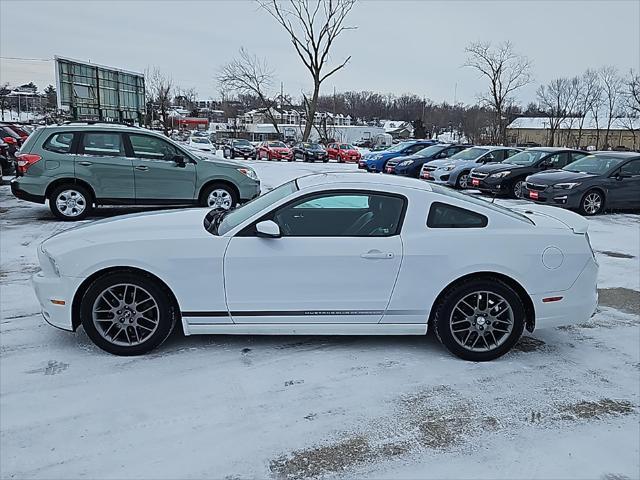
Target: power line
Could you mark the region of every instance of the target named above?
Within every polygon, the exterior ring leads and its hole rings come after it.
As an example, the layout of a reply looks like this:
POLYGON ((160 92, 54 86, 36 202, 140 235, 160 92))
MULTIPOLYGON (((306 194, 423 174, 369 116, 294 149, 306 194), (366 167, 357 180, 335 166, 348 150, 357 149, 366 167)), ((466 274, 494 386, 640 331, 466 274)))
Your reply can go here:
POLYGON ((53 61, 53 58, 44 59, 42 58, 32 58, 18 57, 14 57, 0 56, 0 59, 12 60, 27 61, 35 61, 46 62, 53 61))

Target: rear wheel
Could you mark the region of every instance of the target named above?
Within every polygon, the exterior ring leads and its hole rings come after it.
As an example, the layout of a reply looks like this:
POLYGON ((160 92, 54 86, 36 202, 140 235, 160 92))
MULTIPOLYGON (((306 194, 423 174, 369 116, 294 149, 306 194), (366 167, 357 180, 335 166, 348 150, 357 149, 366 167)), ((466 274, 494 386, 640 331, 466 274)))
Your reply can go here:
POLYGON ((58 218, 68 221, 82 220, 93 210, 93 200, 91 194, 82 186, 70 184, 66 184, 58 187, 53 190, 49 196, 49 206, 53 214, 58 218))
POLYGON ((226 184, 216 183, 205 188, 200 197, 200 206, 223 210, 228 210, 234 208, 238 202, 238 198, 234 189, 226 184))
POLYGON ((80 307, 80 318, 84 329, 88 336, 98 347, 112 354, 126 356, 143 354, 159 346, 170 335, 175 323, 174 313, 166 291, 156 281, 142 275, 126 272, 114 272, 99 278, 88 288, 82 299, 80 307))
POLYGON ((437 337, 450 352, 463 359, 473 361, 486 361, 495 359, 508 352, 521 336, 525 323, 525 310, 521 299, 511 287, 497 278, 469 280, 455 287, 442 299, 436 308, 434 324, 437 337))
POLYGON ((603 194, 597 190, 590 190, 585 194, 581 200, 579 208, 579 212, 583 215, 587 216, 591 216, 596 215, 600 213, 604 210, 605 202, 603 194))

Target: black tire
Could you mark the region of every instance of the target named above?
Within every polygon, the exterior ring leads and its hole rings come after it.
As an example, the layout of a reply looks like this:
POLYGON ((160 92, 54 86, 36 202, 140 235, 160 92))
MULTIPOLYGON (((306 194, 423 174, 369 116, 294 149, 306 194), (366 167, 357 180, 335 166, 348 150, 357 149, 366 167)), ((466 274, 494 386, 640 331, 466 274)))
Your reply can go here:
POLYGON ((522 190, 524 186, 524 179, 520 178, 521 179, 516 179, 511 185, 511 191, 510 193, 512 197, 518 199, 522 199, 523 195, 522 190))
POLYGON ((303 162, 309 162, 309 158, 307 154, 303 154, 303 162))
MULTIPOLYGON (((156 348, 163 343, 173 330, 176 319, 174 310, 169 298, 168 292, 157 281, 143 275, 129 272, 113 272, 100 277, 93 282, 83 295, 80 306, 80 320, 85 331, 94 344, 108 353, 121 356, 132 356, 144 354, 156 348), (134 345, 120 345, 108 340, 104 335, 100 333, 93 320, 93 308, 101 294, 111 287, 124 284, 132 285, 142 289, 152 297, 158 308, 151 313, 157 321, 157 328, 139 343, 134 345)), ((106 336, 113 335, 117 341, 123 341, 136 335, 144 335, 143 327, 138 327, 136 318, 136 325, 130 325, 124 329, 115 323, 116 329, 120 328, 116 334, 108 331, 106 336)), ((109 323, 96 322, 104 329, 113 328, 109 323)), ((110 299, 115 302, 114 298, 109 295, 110 299)), ((150 322, 145 325, 152 325, 150 322)), ((126 325, 126 321, 121 324, 126 325)))
POLYGON ((580 204, 578 209, 580 214, 584 216, 592 216, 597 215, 603 212, 605 208, 605 198, 602 192, 596 189, 593 189, 586 192, 581 199, 580 204))
POLYGON ((50 209, 54 216, 62 220, 69 221, 78 221, 83 219, 89 215, 93 209, 93 196, 87 189, 79 185, 71 184, 64 184, 53 189, 48 198, 50 209), (65 197, 74 201, 76 206, 75 208, 71 206, 62 207, 60 201, 65 197), (77 214, 79 205, 83 205, 83 210, 77 214), (68 192, 75 192, 75 196, 73 193, 63 195, 68 192))
POLYGON ((468 180, 470 172, 471 171, 462 171, 458 176, 455 183, 455 188, 458 189, 464 189, 468 187, 468 180), (466 180, 464 184, 461 181, 461 177, 462 177, 465 176, 466 180))
POLYGON ((206 207, 215 208, 215 206, 209 204, 209 198, 210 194, 216 190, 223 190, 227 192, 231 199, 231 203, 229 208, 223 208, 226 210, 235 208, 239 202, 238 195, 235 189, 229 185, 224 183, 213 183, 204 188, 201 193, 199 197, 199 203, 202 207, 206 207))
MULTIPOLYGON (((441 300, 436 307, 433 324, 437 338, 450 352, 462 359, 472 361, 489 361, 500 357, 509 351, 521 336, 525 325, 525 310, 521 298, 509 285, 496 278, 486 278, 482 279, 473 279, 463 282, 451 289, 441 300), (471 337, 459 343, 454 336, 450 323, 454 321, 454 310, 461 300, 477 292, 488 293, 502 297, 511 309, 513 319, 511 331, 498 338, 498 343, 488 350, 473 350, 462 345, 473 341, 477 337, 481 337, 479 332, 471 333, 471 337)), ((486 320, 485 328, 475 324, 480 317, 476 317, 473 324, 468 321, 469 329, 479 329, 486 328, 485 334, 490 333, 496 338, 489 320, 491 320, 489 304, 484 304, 487 310, 486 317, 482 317, 483 325, 486 320)), ((463 327, 467 324, 460 320, 457 316, 455 322, 463 327)), ((498 323, 501 327, 505 322, 498 319, 498 323)), ((503 315, 502 310, 497 316, 503 315)), ((482 300, 478 300, 482 307, 482 300)), ((490 346, 485 341, 485 346, 490 346)))

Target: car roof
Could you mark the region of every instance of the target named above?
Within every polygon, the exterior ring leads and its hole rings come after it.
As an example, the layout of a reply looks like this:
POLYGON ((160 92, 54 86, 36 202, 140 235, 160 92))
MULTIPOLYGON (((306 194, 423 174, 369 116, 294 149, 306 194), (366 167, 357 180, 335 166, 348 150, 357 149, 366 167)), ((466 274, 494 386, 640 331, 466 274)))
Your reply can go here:
POLYGON ((640 157, 640 152, 629 152, 607 151, 595 151, 593 152, 588 152, 592 155, 599 155, 616 158, 625 159, 630 159, 640 157))
POLYGON ((570 151, 581 152, 581 150, 573 148, 561 147, 530 147, 532 148, 527 148, 526 151, 538 151, 549 152, 570 151))
POLYGON ((390 175, 371 174, 362 172, 355 171, 353 172, 319 172, 296 178, 297 185, 301 190, 319 185, 332 185, 360 183, 364 185, 378 186, 382 185, 393 186, 397 186, 422 190, 427 191, 433 191, 427 182, 421 180, 390 175))

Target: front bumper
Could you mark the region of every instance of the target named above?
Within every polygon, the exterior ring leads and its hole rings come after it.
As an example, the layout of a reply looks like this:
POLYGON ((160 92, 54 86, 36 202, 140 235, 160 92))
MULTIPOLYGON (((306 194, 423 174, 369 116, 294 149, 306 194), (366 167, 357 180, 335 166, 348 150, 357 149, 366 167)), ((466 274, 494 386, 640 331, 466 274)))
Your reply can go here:
POLYGON ((54 276, 45 276, 41 271, 32 276, 32 284, 41 307, 41 312, 44 319, 47 323, 55 327, 69 331, 74 331, 72 320, 72 310, 73 294, 76 290, 80 279, 63 276, 58 277, 54 276), (53 303, 54 299, 57 302, 63 302, 65 304, 53 303))
POLYGON ((551 205, 564 208, 575 209, 579 207, 582 196, 582 192, 574 189, 568 190, 564 190, 548 188, 543 191, 529 189, 526 185, 523 189, 523 199, 525 199, 540 204, 551 205))
POLYGON ((483 179, 479 179, 471 177, 469 180, 467 188, 479 190, 485 193, 489 193, 499 195, 507 195, 510 193, 510 189, 508 185, 501 179, 491 179, 487 177, 483 179))
POLYGON ((594 314, 598 303, 597 281, 598 265, 595 259, 590 259, 574 283, 568 290, 556 292, 548 292, 541 294, 531 295, 536 315, 536 328, 554 328, 558 326, 585 322, 594 314), (561 301, 549 302, 543 302, 543 298, 562 297, 561 301))
POLYGON ((17 177, 12 179, 10 183, 11 192, 16 198, 27 201, 41 204, 45 203, 45 196, 28 192, 23 187, 20 182, 24 177, 17 177))

